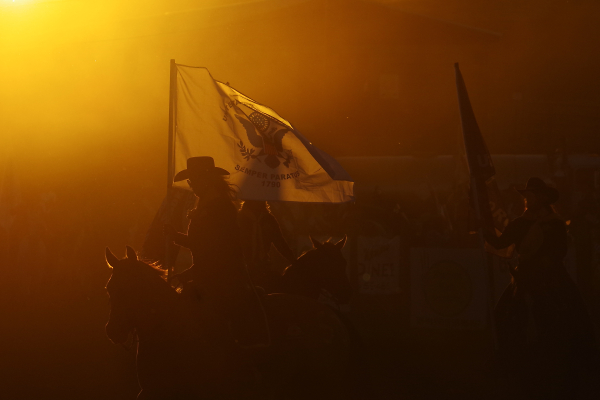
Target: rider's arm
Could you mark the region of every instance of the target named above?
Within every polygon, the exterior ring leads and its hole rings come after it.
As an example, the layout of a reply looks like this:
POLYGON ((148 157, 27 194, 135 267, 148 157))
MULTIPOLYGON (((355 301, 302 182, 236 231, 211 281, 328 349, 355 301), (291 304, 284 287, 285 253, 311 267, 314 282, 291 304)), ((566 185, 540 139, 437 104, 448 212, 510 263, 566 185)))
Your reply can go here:
POLYGON ((516 220, 510 222, 506 227, 500 237, 496 236, 495 232, 490 231, 483 229, 483 235, 486 242, 496 249, 502 249, 506 248, 515 243, 517 230, 515 224, 516 226, 516 220))
POLYGON ((244 255, 247 263, 252 262, 253 252, 253 243, 254 245, 253 235, 255 234, 254 230, 254 226, 255 222, 245 215, 245 214, 242 210, 238 215, 238 222, 241 238, 241 242, 244 255))
POLYGON ((287 243, 282 233, 279 225, 277 221, 273 215, 272 220, 269 229, 271 232, 271 239, 273 244, 277 250, 287 261, 291 263, 296 260, 296 258, 293 252, 287 243))

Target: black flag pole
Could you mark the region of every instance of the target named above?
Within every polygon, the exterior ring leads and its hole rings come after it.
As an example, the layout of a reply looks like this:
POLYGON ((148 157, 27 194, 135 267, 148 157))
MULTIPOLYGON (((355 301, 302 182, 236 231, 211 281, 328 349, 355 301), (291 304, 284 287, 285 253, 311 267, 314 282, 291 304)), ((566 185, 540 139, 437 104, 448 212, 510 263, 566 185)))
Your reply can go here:
MULTIPOLYGON (((495 169, 490 155, 474 115, 463 78, 458 63, 454 63, 455 75, 462 130, 466 156, 469 169, 471 198, 477 219, 493 228, 493 218, 489 204, 486 181, 493 178, 495 174, 495 169)), ((494 293, 494 277, 493 262, 485 251, 485 241, 483 237, 483 226, 478 226, 478 236, 480 248, 484 251, 484 261, 488 274, 489 293, 488 302, 488 321, 491 332, 493 347, 497 348, 497 342, 493 312, 495 304, 494 293)))
MULTIPOLYGON (((175 164, 174 160, 175 150, 175 138, 177 119, 176 113, 177 99, 177 67, 174 59, 170 59, 170 76, 169 99, 169 116, 168 139, 168 149, 167 184, 167 204, 169 204, 172 193, 173 181, 175 164)), ((165 253, 165 267, 167 271, 167 280, 169 283, 173 275, 173 260, 171 260, 172 237, 168 236, 165 244, 166 248, 165 253)))

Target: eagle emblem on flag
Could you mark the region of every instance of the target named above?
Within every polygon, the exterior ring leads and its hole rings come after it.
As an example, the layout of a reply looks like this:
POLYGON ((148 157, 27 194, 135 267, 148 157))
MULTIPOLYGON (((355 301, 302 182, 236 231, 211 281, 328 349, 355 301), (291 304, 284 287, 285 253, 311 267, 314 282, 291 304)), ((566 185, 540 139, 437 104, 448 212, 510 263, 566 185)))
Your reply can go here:
POLYGON ((247 116, 240 109, 239 112, 234 114, 245 130, 249 141, 252 146, 261 150, 255 155, 255 149, 248 149, 241 140, 238 146, 242 154, 247 160, 251 158, 261 160, 269 167, 275 169, 281 164, 288 168, 292 157, 291 152, 283 148, 282 140, 287 133, 292 131, 288 128, 277 124, 269 118, 261 113, 254 111, 247 116))

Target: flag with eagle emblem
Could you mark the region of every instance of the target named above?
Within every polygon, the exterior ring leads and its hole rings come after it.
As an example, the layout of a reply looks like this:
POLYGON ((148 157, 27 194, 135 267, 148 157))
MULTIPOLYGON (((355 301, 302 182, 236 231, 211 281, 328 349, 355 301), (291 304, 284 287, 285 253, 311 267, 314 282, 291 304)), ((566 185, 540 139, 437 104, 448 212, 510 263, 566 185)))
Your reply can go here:
MULTIPOLYGON (((258 103, 225 84, 214 80, 206 68, 176 65, 177 78, 175 108, 175 124, 173 164, 169 170, 173 173, 185 169, 187 158, 197 156, 212 156, 217 166, 230 171, 230 181, 238 191, 239 197, 244 200, 258 200, 326 203, 339 203, 353 200, 353 181, 337 161, 316 147, 302 135, 287 121, 270 108, 258 103)), ((185 187, 185 182, 177 182, 175 186, 185 187)))

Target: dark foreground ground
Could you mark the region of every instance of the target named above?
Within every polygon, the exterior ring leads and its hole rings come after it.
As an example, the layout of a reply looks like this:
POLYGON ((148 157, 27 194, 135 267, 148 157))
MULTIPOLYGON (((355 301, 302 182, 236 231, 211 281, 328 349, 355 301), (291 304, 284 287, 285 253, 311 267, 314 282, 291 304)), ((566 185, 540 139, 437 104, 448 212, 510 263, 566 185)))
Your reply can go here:
MULTIPOLYGON (((83 290, 75 281, 65 285, 56 284, 32 295, 16 294, 6 289, 2 293, 2 305, 0 357, 0 399, 134 399, 138 390, 135 374, 135 352, 110 344, 104 333, 104 325, 108 317, 109 305, 102 285, 92 290, 83 290)), ((375 390, 372 398, 391 399, 495 399, 517 398, 510 395, 508 386, 490 367, 491 354, 488 334, 484 331, 443 331, 439 330, 417 331, 408 329, 406 307, 369 307, 368 311, 357 307, 351 315, 367 344, 375 390)), ((584 399, 600 399, 600 376, 589 375, 583 377, 584 399)))

